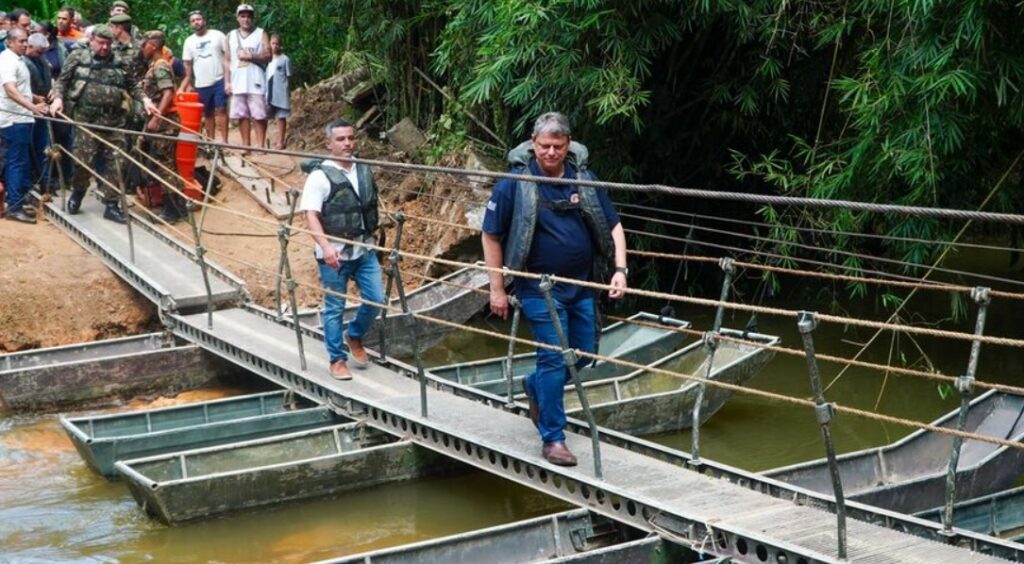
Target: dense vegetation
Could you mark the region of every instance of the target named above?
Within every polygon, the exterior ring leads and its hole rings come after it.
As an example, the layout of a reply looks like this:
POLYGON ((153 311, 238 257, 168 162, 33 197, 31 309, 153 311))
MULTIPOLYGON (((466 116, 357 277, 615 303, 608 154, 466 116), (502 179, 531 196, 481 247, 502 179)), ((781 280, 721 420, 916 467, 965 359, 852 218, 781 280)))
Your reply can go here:
MULTIPOLYGON (((1024 98, 1019 91, 1024 82, 1024 3, 1006 1, 938 0, 456 0, 292 0, 285 2, 254 1, 260 26, 283 34, 301 81, 312 82, 345 67, 368 65, 382 84, 389 119, 410 116, 447 146, 469 137, 495 141, 466 116, 470 111, 508 144, 525 136, 527 123, 543 110, 558 109, 569 113, 581 138, 596 152, 596 168, 605 178, 817 197, 977 209, 997 184, 1000 188, 985 209, 1023 211, 1019 171, 1012 166, 1023 148, 1024 98), (417 68, 444 86, 448 98, 427 85, 417 68)), ((764 208, 756 211, 778 226, 793 224, 929 239, 951 238, 960 225, 875 215, 764 208)), ((163 27, 179 42, 186 35, 185 14, 196 7, 206 10, 213 27, 234 27, 233 0, 132 2, 141 28, 163 27)), ((870 250, 921 263, 934 259, 935 247, 892 241, 870 250)), ((763 233, 773 238, 839 248, 852 244, 840 235, 805 236, 780 227, 763 233)), ((728 210, 716 202, 656 202, 659 206, 727 213, 752 213, 750 209, 728 210)), ((82 1, 86 15, 105 14, 107 0, 82 1)), ((767 243, 773 252, 792 253, 786 245, 767 243)), ((857 258, 832 257, 857 267, 857 258)))

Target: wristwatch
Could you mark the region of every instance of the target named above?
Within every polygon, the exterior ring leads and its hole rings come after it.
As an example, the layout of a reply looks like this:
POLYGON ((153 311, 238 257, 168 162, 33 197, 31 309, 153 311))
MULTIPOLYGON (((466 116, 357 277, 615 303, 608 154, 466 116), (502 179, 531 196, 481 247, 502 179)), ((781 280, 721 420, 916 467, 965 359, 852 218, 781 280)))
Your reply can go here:
POLYGON ((628 276, 629 271, 627 267, 615 267, 615 272, 617 273, 621 273, 628 276))

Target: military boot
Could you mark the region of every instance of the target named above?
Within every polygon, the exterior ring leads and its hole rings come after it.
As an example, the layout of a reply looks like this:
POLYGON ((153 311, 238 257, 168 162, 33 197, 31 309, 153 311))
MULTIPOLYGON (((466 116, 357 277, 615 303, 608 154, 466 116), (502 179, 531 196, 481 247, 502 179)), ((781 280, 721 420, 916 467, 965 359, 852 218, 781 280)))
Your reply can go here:
POLYGON ((103 217, 108 220, 121 224, 127 224, 127 219, 126 214, 121 210, 116 202, 106 204, 106 206, 103 217))
POLYGON ((85 194, 85 190, 75 190, 72 191, 67 203, 68 212, 73 215, 78 214, 80 211, 81 205, 85 194))
POLYGON ((163 209, 159 217, 168 223, 174 223, 179 221, 187 216, 187 210, 184 197, 174 193, 165 192, 163 209))

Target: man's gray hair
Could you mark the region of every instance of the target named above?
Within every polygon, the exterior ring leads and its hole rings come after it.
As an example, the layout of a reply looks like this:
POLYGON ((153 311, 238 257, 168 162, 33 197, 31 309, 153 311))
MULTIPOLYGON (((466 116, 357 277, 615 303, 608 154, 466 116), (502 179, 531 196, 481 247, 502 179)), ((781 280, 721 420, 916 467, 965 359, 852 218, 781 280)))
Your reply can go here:
POLYGON ((29 46, 40 49, 45 50, 49 48, 49 40, 44 34, 40 33, 32 33, 27 40, 29 46))
POLYGON ((532 137, 536 137, 542 134, 546 134, 567 137, 571 136, 571 130, 568 119, 565 115, 559 112, 548 112, 537 118, 534 125, 532 137))
POLYGON ((337 128, 348 127, 354 127, 352 123, 347 120, 343 118, 339 118, 332 121, 325 126, 325 133, 327 138, 330 140, 333 134, 333 130, 337 128))
POLYGON ((6 42, 10 42, 15 39, 27 37, 27 32, 23 29, 17 26, 15 26, 8 30, 7 31, 7 35, 5 39, 6 42))

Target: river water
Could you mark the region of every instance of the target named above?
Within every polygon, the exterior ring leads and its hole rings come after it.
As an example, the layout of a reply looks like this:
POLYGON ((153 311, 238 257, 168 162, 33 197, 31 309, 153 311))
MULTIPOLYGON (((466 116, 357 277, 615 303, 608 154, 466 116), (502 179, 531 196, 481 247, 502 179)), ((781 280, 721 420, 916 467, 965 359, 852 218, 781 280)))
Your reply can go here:
MULTIPOLYGON (((24 561, 299 562, 364 551, 495 525, 565 509, 564 503, 483 473, 418 481, 317 500, 283 505, 174 527, 164 526, 143 515, 123 484, 100 479, 84 466, 53 415, 0 417, 0 561, 24 561)), ((702 427, 702 454, 707 458, 756 471, 824 456, 819 432, 812 410, 738 393, 702 427)), ((870 409, 927 422, 958 406, 956 397, 941 398, 935 382, 852 368, 828 392, 829 399, 851 407, 870 409)), ((965 371, 970 343, 921 338, 912 344, 905 335, 894 349, 892 363, 913 362, 923 353, 941 373, 956 375, 965 371)), ((832 426, 838 450, 844 452, 891 442, 909 433, 911 429, 840 414, 832 426)), ((779 354, 748 384, 752 388, 801 397, 810 396, 806 365, 803 358, 779 354)), ((452 334, 442 345, 425 356, 432 365, 504 354, 506 345, 471 334, 452 334)), ((985 345, 977 374, 981 380, 1021 384, 1021 350, 985 345)), ((815 346, 820 353, 852 357, 874 331, 822 324, 815 333, 815 346)), ((997 301, 991 312, 986 335, 1019 335, 1020 307, 997 301)), ((801 348, 793 319, 761 317, 759 331, 782 336, 784 347, 801 348)), ((949 308, 937 295, 915 298, 915 305, 933 320, 949 308)), ((657 442, 688 451, 691 434, 684 432, 647 437, 657 442)), ((890 339, 887 335, 863 359, 887 364, 890 357, 890 339)), ((700 329, 711 325, 712 312, 694 309, 679 314, 700 329)), ((192 393, 190 400, 241 393, 237 389, 192 393)), ((839 371, 836 365, 820 362, 826 383, 839 371)), ((727 316, 725 326, 743 328, 746 315, 727 316)), ((856 313, 862 317, 885 317, 863 304, 856 313)), ((477 324, 505 332, 505 325, 484 320, 477 324)), ((974 311, 956 329, 971 330, 974 311)))

